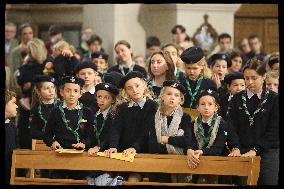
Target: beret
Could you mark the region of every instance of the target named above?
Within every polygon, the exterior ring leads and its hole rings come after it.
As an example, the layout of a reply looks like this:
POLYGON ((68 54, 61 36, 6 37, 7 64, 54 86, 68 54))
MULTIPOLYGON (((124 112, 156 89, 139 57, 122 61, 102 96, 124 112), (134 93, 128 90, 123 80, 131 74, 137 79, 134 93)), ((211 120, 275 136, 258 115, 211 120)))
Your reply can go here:
POLYGON ((64 85, 66 83, 72 83, 80 85, 80 87, 83 87, 84 83, 84 80, 75 76, 65 76, 67 77, 63 77, 61 81, 61 84, 64 85))
POLYGON ((96 58, 101 59, 103 59, 107 61, 108 59, 108 54, 104 53, 106 52, 98 51, 100 52, 93 52, 91 55, 92 59, 96 58))
POLYGON ((203 50, 199 47, 194 46, 189 48, 184 51, 183 52, 180 56, 181 60, 186 64, 194 64, 201 60, 204 56, 203 50))
POLYGON ((239 72, 233 72, 228 74, 227 74, 224 79, 224 81, 225 83, 230 85, 231 84, 232 80, 239 79, 244 79, 244 77, 243 73, 239 72))
POLYGON ((227 63, 227 67, 230 67, 232 65, 231 60, 228 55, 220 53, 215 53, 217 54, 213 54, 208 60, 208 65, 210 66, 214 66, 216 60, 225 60, 227 63))
POLYGON ((36 75, 35 78, 34 82, 36 83, 41 82, 51 82, 55 84, 56 84, 56 82, 55 78, 52 77, 48 75, 36 75))
POLYGON ((121 80, 123 77, 123 75, 121 73, 113 71, 110 72, 106 73, 105 73, 103 77, 105 82, 108 83, 110 83, 116 86, 117 87, 119 87, 119 84, 121 80))
POLYGON ((174 80, 165 80, 163 83, 163 87, 167 87, 165 86, 172 87, 178 89, 181 93, 185 95, 186 94, 186 90, 183 85, 180 85, 182 84, 178 81, 174 80))
POLYGON ((220 105, 220 101, 218 93, 216 91, 209 89, 208 90, 204 90, 198 95, 197 99, 196 103, 197 101, 197 105, 199 100, 199 99, 204 96, 208 96, 207 95, 211 96, 215 98, 217 104, 220 105))
POLYGON ((115 96, 119 94, 119 89, 114 85, 110 83, 100 83, 95 86, 95 90, 96 92, 100 90, 104 90, 109 92, 115 95, 115 96))
POLYGON ((145 79, 144 75, 140 72, 136 71, 132 71, 128 73, 120 80, 119 86, 120 88, 124 88, 125 83, 129 80, 133 78, 140 78, 145 80, 145 79))
POLYGON ((90 68, 94 70, 96 72, 97 72, 97 68, 96 64, 93 63, 89 61, 85 61, 81 62, 75 66, 74 71, 74 73, 77 73, 81 70, 86 68, 90 68))

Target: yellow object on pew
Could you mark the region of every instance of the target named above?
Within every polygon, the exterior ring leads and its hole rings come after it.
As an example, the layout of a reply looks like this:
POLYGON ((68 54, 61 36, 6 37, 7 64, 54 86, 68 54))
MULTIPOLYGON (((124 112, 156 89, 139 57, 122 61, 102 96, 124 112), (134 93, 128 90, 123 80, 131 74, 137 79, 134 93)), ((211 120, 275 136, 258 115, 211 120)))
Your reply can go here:
MULTIPOLYGON (((110 157, 110 158, 114 159, 121 160, 129 162, 133 162, 134 160, 135 154, 130 154, 130 155, 126 157, 127 156, 123 155, 123 153, 112 153, 110 157)), ((107 157, 105 153, 103 152, 98 152, 97 155, 103 157, 107 157)))
POLYGON ((62 153, 68 153, 75 154, 82 153, 85 151, 83 150, 69 149, 59 149, 55 150, 55 152, 62 153))
POLYGON ((196 119, 197 118, 199 113, 197 109, 189 108, 183 108, 183 112, 188 113, 190 116, 192 121, 196 119))

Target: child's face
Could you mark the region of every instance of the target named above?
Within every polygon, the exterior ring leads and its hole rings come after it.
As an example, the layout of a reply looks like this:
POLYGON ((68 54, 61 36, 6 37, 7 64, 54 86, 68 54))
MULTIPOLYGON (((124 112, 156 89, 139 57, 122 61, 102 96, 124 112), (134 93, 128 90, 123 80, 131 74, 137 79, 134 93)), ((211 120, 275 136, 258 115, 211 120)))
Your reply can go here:
POLYGON ((94 60, 93 58, 93 62, 97 65, 98 70, 101 71, 106 70, 108 67, 108 65, 105 59, 97 58, 95 58, 94 60))
POLYGON ((55 98, 56 96, 56 89, 55 85, 51 82, 43 82, 41 87, 38 92, 38 93, 42 99, 47 101, 55 98))
POLYGON ((233 95, 243 90, 245 90, 245 80, 243 79, 235 79, 231 81, 231 83, 228 88, 228 91, 233 95))
POLYGON ((17 113, 17 109, 18 107, 16 103, 16 99, 15 97, 11 97, 13 98, 6 104, 5 109, 5 118, 11 118, 16 117, 17 113))
POLYGON ((89 45, 89 48, 91 52, 99 52, 101 49, 101 43, 100 45, 99 41, 94 41, 93 43, 89 45))
POLYGON ((279 81, 279 79, 273 78, 266 78, 266 84, 267 88, 277 93, 278 93, 279 81))
POLYGON ((144 97, 144 93, 146 89, 146 85, 144 81, 141 80, 143 79, 137 78, 134 78, 130 79, 126 82, 124 87, 125 91, 125 92, 133 101, 138 102, 144 97))
POLYGON ((134 59, 134 60, 136 64, 140 66, 145 68, 145 65, 144 58, 140 56, 139 56, 134 59))
POLYGON ((98 85, 96 84, 102 83, 102 78, 98 75, 96 75, 94 79, 95 86, 96 85, 98 85))
POLYGON ((244 75, 246 86, 247 88, 254 93, 256 93, 260 91, 262 87, 265 80, 265 76, 262 76, 258 74, 255 70, 247 68, 246 70, 245 68, 244 75))
POLYGON ((242 64, 242 58, 240 57, 236 57, 231 60, 232 62, 232 66, 229 68, 233 71, 236 72, 240 71, 242 64))
POLYGON ((227 68, 227 62, 224 60, 216 60, 216 61, 213 67, 212 68, 212 72, 218 75, 220 80, 223 80, 228 71, 227 68))
POLYGON ((171 87, 165 87, 165 89, 163 95, 161 97, 161 101, 163 101, 163 104, 167 107, 171 108, 175 108, 177 105, 181 104, 182 99, 181 98, 181 93, 178 89, 171 87))
POLYGON ((63 89, 60 90, 60 92, 65 101, 68 105, 73 105, 77 103, 79 98, 82 96, 82 91, 81 93, 80 85, 73 83, 65 83, 63 89))
POLYGON ((214 113, 218 111, 218 106, 216 104, 214 97, 213 97, 209 95, 205 95, 207 96, 202 96, 199 100, 197 109, 200 113, 204 119, 210 118, 214 113))
POLYGON ((274 71, 278 71, 279 73, 280 67, 280 63, 276 63, 272 65, 272 70, 274 71))
POLYGON ((193 80, 197 79, 201 73, 201 71, 202 71, 204 67, 203 66, 199 66, 196 62, 195 64, 186 64, 185 66, 185 70, 188 77, 193 80))
POLYGON ((151 72, 152 72, 154 76, 159 76, 165 74, 165 73, 168 68, 168 65, 167 67, 166 61, 162 55, 158 54, 154 55, 151 59, 150 63, 151 65, 150 64, 151 72))
POLYGON ((97 73, 91 68, 84 68, 86 69, 81 69, 78 74, 78 77, 84 80, 85 81, 84 86, 90 86, 95 84, 95 78, 97 73))
POLYGON ((96 91, 96 96, 97 102, 101 112, 105 110, 110 107, 113 102, 114 104, 114 99, 113 99, 111 94, 107 91, 103 90, 98 90, 100 91, 96 91))
POLYGON ((175 67, 179 57, 178 54, 177 49, 176 48, 172 46, 167 46, 169 47, 165 47, 163 51, 167 54, 170 55, 170 56, 172 59, 175 65, 175 67))

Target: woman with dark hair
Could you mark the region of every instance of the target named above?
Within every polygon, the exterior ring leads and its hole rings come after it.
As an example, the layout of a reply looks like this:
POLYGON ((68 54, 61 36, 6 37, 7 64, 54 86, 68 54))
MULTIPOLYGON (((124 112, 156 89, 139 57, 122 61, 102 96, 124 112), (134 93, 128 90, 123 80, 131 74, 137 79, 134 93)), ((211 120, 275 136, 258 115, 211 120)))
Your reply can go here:
POLYGON ((124 76, 128 73, 132 71, 138 71, 144 75, 144 77, 147 77, 147 73, 145 69, 144 68, 140 66, 135 64, 134 60, 132 59, 133 55, 133 51, 129 43, 125 40, 121 40, 116 43, 114 48, 117 55, 117 59, 118 61, 117 65, 113 66, 107 70, 109 71, 107 72, 115 71, 120 73, 124 76))
POLYGON ((163 82, 166 80, 175 80, 176 78, 174 74, 174 65, 172 60, 170 56, 166 54, 161 51, 157 52, 155 52, 151 55, 149 60, 148 67, 150 78, 150 82, 149 80, 148 85, 152 90, 154 94, 154 100, 158 100, 159 98, 160 92, 162 88, 163 82))
POLYGON ((244 76, 247 89, 234 95, 229 106, 228 122, 230 123, 231 133, 234 140, 228 144, 231 149, 229 156, 241 156, 246 157, 261 156, 260 169, 258 184, 263 185, 278 185, 279 159, 279 99, 278 94, 266 88, 265 82, 266 74, 266 64, 259 60, 254 59, 250 59, 243 69, 244 76))
POLYGON ((241 70, 243 64, 242 57, 240 53, 236 51, 232 51, 231 55, 230 53, 231 66, 228 67, 228 71, 229 73, 238 72, 241 70))

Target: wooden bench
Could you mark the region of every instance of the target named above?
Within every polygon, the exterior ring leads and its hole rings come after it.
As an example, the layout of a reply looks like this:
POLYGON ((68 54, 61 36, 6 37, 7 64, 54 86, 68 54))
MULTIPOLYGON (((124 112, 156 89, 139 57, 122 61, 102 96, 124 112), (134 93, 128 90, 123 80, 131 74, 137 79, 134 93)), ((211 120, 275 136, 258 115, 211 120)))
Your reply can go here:
POLYGON ((33 139, 32 140, 32 150, 39 151, 49 151, 52 149, 46 145, 43 140, 33 139))
MULTIPOLYGON (((87 151, 81 154, 59 154, 53 151, 14 150, 12 159, 11 178, 10 183, 14 185, 37 184, 73 184, 78 185, 87 184, 87 180, 58 179, 40 178, 33 178, 19 177, 15 174, 17 168, 36 169, 47 169, 86 170, 97 170, 109 172, 117 171, 122 172, 138 172, 161 173, 200 174, 225 175, 248 176, 247 185, 256 185, 258 180, 260 161, 260 157, 247 158, 245 157, 231 157, 209 156, 202 156, 200 165, 195 169, 190 169, 187 164, 187 160, 185 155, 168 155, 146 154, 137 154, 133 163, 108 158, 93 156, 91 157, 87 155, 87 151)), ((193 183, 168 183, 146 182, 136 182, 138 183, 123 181, 124 186, 125 185, 193 185, 193 183)))

